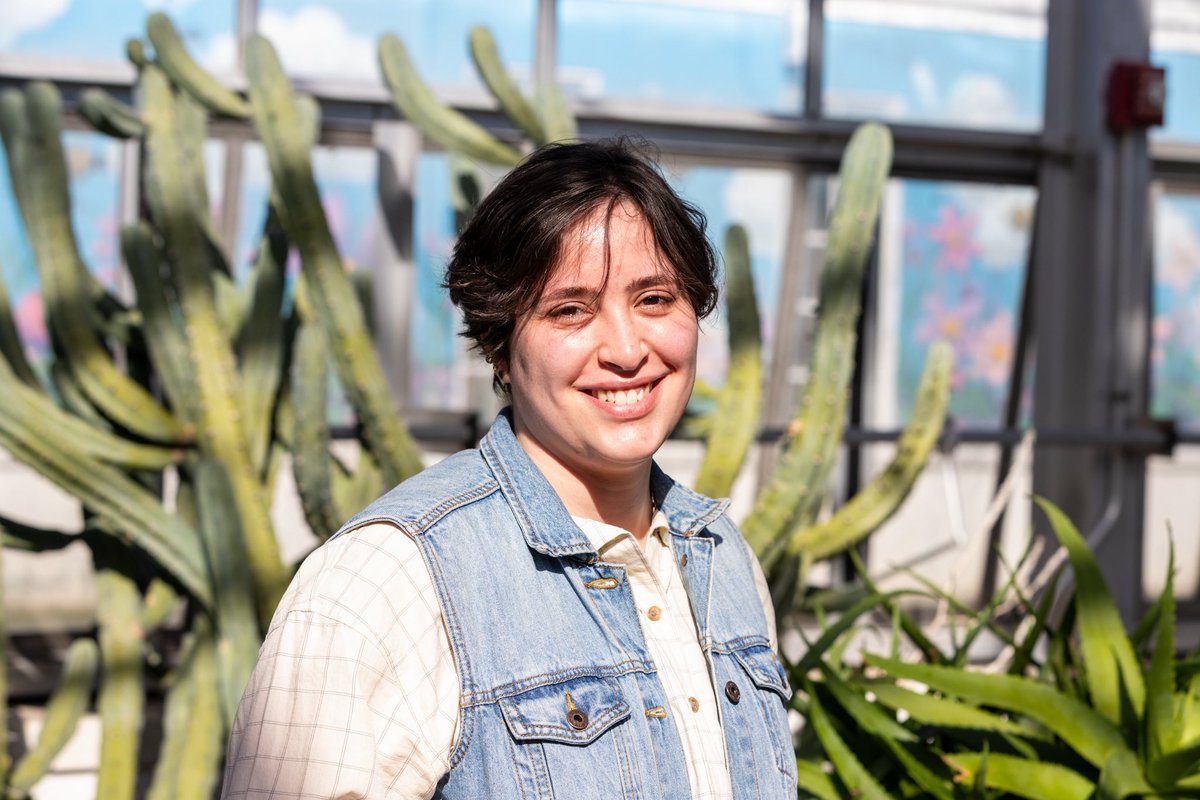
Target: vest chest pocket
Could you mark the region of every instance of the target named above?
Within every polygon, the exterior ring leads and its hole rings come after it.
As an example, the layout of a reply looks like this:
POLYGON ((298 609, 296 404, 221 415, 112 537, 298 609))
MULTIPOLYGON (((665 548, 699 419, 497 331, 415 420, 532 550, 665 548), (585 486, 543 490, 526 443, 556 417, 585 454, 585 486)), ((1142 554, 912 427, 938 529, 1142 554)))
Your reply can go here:
MULTIPOLYGON (((732 682, 740 684, 736 700, 727 693, 721 699, 730 701, 726 709, 733 713, 732 708, 744 709, 743 713, 754 715, 754 708, 760 713, 759 722, 767 728, 767 736, 751 736, 753 749, 769 745, 773 753, 760 752, 755 758, 758 764, 774 762, 783 776, 783 784, 794 798, 796 780, 795 765, 787 707, 792 694, 783 665, 768 646, 757 645, 730 653, 737 664, 729 674, 733 675, 732 682)), ((753 726, 753 716, 745 720, 753 726)), ((785 796, 768 793, 764 797, 785 796)))
POLYGON ((636 760, 625 723, 632 711, 615 680, 596 676, 583 676, 564 681, 540 686, 522 693, 500 699, 498 703, 512 741, 512 755, 517 779, 528 791, 521 795, 539 798, 628 798, 643 797, 638 788, 636 760))

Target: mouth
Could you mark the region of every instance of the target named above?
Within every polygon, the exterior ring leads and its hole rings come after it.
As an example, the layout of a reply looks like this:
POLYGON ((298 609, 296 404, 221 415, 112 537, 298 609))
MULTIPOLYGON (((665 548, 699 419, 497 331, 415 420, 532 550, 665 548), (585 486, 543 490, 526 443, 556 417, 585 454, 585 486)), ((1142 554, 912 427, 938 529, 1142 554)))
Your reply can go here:
POLYGON ((592 390, 585 390, 588 394, 602 402, 618 406, 628 406, 636 404, 645 398, 662 379, 657 379, 645 384, 627 389, 621 390, 596 389, 592 390))

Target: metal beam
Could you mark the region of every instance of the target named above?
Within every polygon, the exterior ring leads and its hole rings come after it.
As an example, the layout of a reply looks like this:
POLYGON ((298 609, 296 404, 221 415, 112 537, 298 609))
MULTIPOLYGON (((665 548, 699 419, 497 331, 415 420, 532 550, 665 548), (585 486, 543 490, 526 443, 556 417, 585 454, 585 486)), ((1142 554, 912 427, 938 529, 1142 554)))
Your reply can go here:
MULTIPOLYGON (((1073 148, 1076 157, 1068 161, 1044 160, 1039 185, 1039 227, 1034 260, 1037 379, 1035 384, 1034 427, 1040 430, 1079 428, 1124 432, 1138 428, 1147 415, 1151 266, 1146 221, 1150 172, 1146 132, 1108 130, 1103 102, 1109 69, 1116 60, 1146 61, 1149 51, 1150 0, 1049 0, 1044 141, 1051 147, 1073 148)), ((1125 620, 1131 621, 1140 611, 1145 455, 1097 448, 1038 449, 1034 465, 1034 490, 1062 507, 1088 536, 1125 620)))

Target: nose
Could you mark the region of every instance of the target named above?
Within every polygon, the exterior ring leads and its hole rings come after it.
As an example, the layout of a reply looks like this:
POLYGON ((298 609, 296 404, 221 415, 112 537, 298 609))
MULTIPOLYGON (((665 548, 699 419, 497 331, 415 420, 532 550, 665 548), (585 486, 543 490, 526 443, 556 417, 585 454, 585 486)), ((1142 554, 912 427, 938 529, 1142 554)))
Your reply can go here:
POLYGON ((635 372, 647 359, 648 347, 639 323, 628 310, 611 310, 603 314, 605 323, 598 333, 600 338, 597 355, 602 365, 619 372, 635 372))

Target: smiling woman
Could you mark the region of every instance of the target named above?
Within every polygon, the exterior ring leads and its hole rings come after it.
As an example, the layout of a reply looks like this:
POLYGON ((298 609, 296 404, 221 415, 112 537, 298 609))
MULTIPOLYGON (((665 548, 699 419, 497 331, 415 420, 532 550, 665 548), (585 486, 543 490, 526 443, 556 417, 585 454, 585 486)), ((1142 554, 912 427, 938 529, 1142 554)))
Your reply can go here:
POLYGON ((359 514, 305 562, 278 609, 234 722, 224 787, 226 797, 576 798, 588 796, 667 798, 795 798, 797 777, 785 707, 790 690, 776 651, 774 615, 759 565, 726 512, 728 502, 701 496, 676 483, 655 465, 652 457, 680 419, 694 380, 699 320, 715 305, 715 256, 704 235, 704 218, 672 191, 654 166, 621 141, 549 146, 535 153, 496 186, 462 233, 447 271, 447 285, 464 318, 466 335, 495 368, 497 389, 510 400, 476 450, 460 452, 403 483, 359 514))

